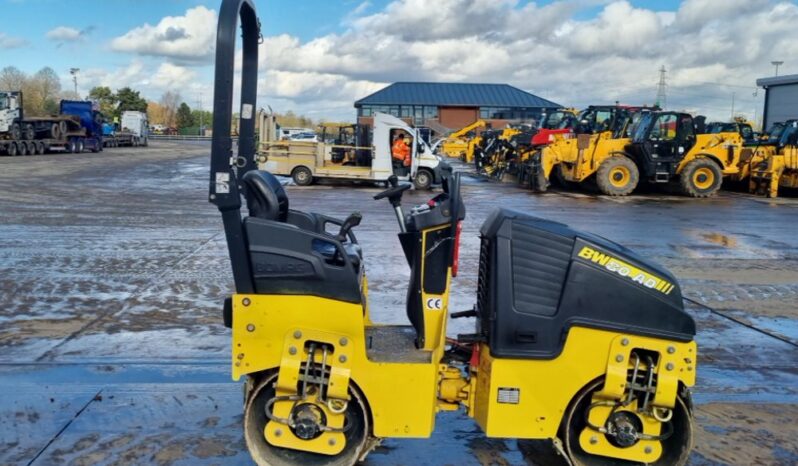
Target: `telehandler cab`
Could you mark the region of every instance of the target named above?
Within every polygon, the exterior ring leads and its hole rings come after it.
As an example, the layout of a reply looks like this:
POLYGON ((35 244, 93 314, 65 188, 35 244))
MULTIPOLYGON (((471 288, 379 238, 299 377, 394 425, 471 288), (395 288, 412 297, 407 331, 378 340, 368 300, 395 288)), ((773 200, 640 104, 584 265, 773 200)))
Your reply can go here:
POLYGON ((224 304, 224 323, 232 329, 232 369, 234 380, 246 375, 244 433, 247 446, 258 465, 355 465, 385 437, 430 437, 438 411, 464 409, 491 438, 550 439, 572 464, 606 465, 624 462, 664 465, 684 464, 692 446, 692 408, 689 392, 696 375, 695 322, 684 310, 680 289, 673 275, 617 244, 558 223, 503 209, 496 209, 482 225, 478 288, 475 309, 451 316, 476 319, 475 334, 459 336, 456 343, 447 343, 449 288, 457 272, 459 239, 466 212, 461 196, 459 174, 446 179, 443 193, 405 212, 401 200, 407 187, 392 179, 390 187, 374 197, 389 201, 398 221, 400 243, 411 271, 406 306, 409 325, 383 325, 371 322, 363 255, 353 231, 362 217, 356 212, 343 221, 290 208, 288 196, 274 176, 255 167, 254 124, 258 62, 259 24, 252 0, 224 0, 220 9, 216 53, 214 124, 208 199, 221 211, 236 291, 224 304), (230 135, 238 16, 242 25, 241 118, 238 152, 234 153, 230 135), (241 218, 242 194, 249 212, 241 218), (329 233, 329 225, 338 226, 338 233, 329 233))

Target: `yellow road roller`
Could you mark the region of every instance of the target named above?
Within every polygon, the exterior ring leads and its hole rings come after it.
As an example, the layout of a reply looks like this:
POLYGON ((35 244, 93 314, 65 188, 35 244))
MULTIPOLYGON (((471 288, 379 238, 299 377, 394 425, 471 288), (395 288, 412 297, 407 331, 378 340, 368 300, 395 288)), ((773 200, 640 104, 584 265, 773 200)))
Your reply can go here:
POLYGON ((236 381, 244 377, 244 437, 257 465, 355 465, 385 438, 426 438, 434 431, 437 412, 459 410, 473 418, 488 437, 550 440, 572 465, 685 464, 692 445, 692 407, 689 389, 695 383, 697 355, 694 320, 685 312, 679 285, 668 271, 601 237, 576 231, 563 224, 500 208, 482 224, 478 283, 474 309, 449 314, 449 296, 452 279, 457 273, 461 227, 467 213, 457 173, 446 178, 443 192, 424 203, 407 208, 401 202, 408 187, 393 180, 374 200, 388 203, 396 216, 398 241, 407 260, 389 266, 410 268, 406 299, 407 325, 387 325, 372 321, 363 252, 355 234, 362 215, 354 213, 344 220, 291 208, 286 191, 274 176, 255 167, 254 113, 257 90, 259 23, 252 0, 224 0, 219 13, 209 199, 221 212, 236 292, 224 301, 224 324, 232 329, 231 373, 236 381), (239 142, 235 151, 231 137, 235 46, 241 22, 242 53, 239 142), (448 318, 474 319, 474 333, 447 338, 448 318))

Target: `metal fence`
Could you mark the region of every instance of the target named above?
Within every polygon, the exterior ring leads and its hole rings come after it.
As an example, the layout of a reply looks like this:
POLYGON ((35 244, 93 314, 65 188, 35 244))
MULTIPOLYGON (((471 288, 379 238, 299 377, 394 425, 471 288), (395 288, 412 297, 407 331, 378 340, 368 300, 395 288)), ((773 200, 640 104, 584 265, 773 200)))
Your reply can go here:
MULTIPOLYGON (((213 137, 209 136, 189 135, 159 135, 151 134, 147 137, 152 140, 165 141, 211 141, 213 137)), ((237 142, 238 140, 238 136, 234 136, 230 139, 237 142)))

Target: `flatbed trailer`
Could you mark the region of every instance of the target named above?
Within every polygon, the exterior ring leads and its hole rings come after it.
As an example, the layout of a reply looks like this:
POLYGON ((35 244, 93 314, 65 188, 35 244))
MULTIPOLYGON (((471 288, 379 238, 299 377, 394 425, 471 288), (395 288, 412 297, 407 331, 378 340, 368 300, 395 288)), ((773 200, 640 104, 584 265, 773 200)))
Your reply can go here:
POLYGON ((92 139, 86 137, 85 131, 66 132, 58 139, 51 138, 28 140, 0 140, 0 155, 13 156, 38 155, 57 152, 72 153, 80 153, 87 149, 97 152, 102 150, 102 145, 97 145, 92 139))

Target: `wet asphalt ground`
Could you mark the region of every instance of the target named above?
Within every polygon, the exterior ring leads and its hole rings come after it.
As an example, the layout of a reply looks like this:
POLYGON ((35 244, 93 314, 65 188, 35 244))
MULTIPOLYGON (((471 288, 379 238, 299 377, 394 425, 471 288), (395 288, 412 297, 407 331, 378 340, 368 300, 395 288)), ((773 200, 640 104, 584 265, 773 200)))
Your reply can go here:
MULTIPOLYGON (((219 214, 207 200, 208 147, 159 143, 145 149, 114 149, 98 154, 0 157, 0 465, 250 464, 243 440, 241 387, 229 378, 229 332, 221 325, 221 301, 233 288, 219 214)), ((697 320, 699 353, 695 447, 690 464, 798 464, 798 198, 765 199, 728 191, 706 201, 653 193, 615 200, 586 193, 552 192, 537 196, 514 186, 465 177, 463 191, 469 214, 464 227, 460 271, 453 284, 452 311, 471 308, 475 294, 479 227, 494 206, 511 207, 605 236, 667 266, 679 278, 686 296, 709 308, 693 304, 688 307, 697 320)), ((377 321, 405 324, 404 303, 408 272, 395 235, 397 227, 388 203, 371 200, 378 187, 322 184, 306 188, 288 187, 292 207, 342 217, 357 209, 365 216, 356 233, 365 251, 372 313, 377 321)), ((389 440, 369 456, 367 465, 562 465, 549 446, 483 437, 476 425, 461 413, 440 414, 432 440, 389 440)), ((460 320, 450 323, 450 334, 470 332, 470 323, 460 320)), ((422 202, 431 195, 426 192, 409 192, 406 203, 422 202)))

